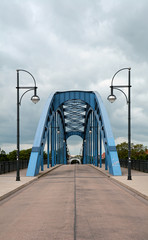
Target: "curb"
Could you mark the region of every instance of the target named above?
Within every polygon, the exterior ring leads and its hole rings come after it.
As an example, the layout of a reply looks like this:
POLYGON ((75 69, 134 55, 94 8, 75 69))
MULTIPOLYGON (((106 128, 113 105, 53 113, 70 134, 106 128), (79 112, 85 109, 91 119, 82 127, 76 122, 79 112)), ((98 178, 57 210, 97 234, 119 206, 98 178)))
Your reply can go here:
POLYGON ((47 171, 42 173, 39 173, 39 175, 34 177, 35 178, 31 180, 26 183, 25 183, 22 185, 16 188, 5 194, 0 197, 0 201, 1 201, 12 195, 18 191, 24 188, 33 182, 34 182, 40 178, 44 176, 55 169, 61 166, 62 165, 57 165, 51 168, 47 171))
POLYGON ((124 187, 136 194, 141 197, 145 199, 146 200, 148 200, 148 196, 144 194, 143 194, 140 192, 127 185, 123 183, 118 180, 111 177, 110 179, 114 182, 115 182, 124 187))
POLYGON ((105 172, 107 173, 102 172, 99 168, 93 165, 89 164, 89 166, 90 166, 98 171, 103 175, 104 175, 109 178, 111 177, 109 173, 105 172))
POLYGON ((93 165, 89 165, 94 168, 107 177, 111 179, 110 180, 116 183, 117 183, 122 186, 126 188, 132 192, 145 199, 146 200, 148 200, 148 196, 144 194, 143 194, 140 192, 127 185, 116 179, 112 178, 112 177, 109 173, 105 173, 103 172, 95 166, 93 165))
POLYGON ((52 167, 48 170, 46 172, 40 173, 39 174, 37 177, 38 179, 43 176, 47 174, 57 168, 63 165, 61 164, 57 165, 54 165, 56 166, 52 167))

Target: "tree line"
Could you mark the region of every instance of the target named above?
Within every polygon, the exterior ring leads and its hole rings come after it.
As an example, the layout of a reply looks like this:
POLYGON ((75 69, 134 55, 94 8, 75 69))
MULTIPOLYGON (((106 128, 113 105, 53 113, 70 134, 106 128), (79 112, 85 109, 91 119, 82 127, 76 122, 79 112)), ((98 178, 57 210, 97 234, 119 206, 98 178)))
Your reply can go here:
MULTIPOLYGON (((148 160, 148 152, 147 147, 142 144, 133 144, 132 142, 131 147, 131 159, 140 160, 148 160)), ((117 145, 116 148, 118 153, 119 159, 127 159, 128 157, 128 143, 124 142, 122 143, 117 145)), ((0 161, 14 161, 16 160, 17 152, 18 151, 14 150, 13 151, 6 154, 4 150, 1 150, 0 157, 0 161)), ((31 150, 31 148, 26 150, 21 150, 20 153, 20 160, 29 160, 32 148, 31 150)), ((44 159, 47 159, 47 154, 44 150, 44 159)), ((50 154, 51 156, 51 153, 50 154)))
MULTIPOLYGON (((17 154, 17 150, 13 150, 11 153, 10 151, 7 155, 6 152, 3 150, 2 149, 0 156, 0 161, 15 161, 16 159, 17 154)), ((19 159, 22 160, 29 160, 32 148, 31 150, 31 148, 26 150, 21 150, 20 152, 19 159)), ((44 154, 44 159, 47 159, 47 155, 45 151, 44 154)))

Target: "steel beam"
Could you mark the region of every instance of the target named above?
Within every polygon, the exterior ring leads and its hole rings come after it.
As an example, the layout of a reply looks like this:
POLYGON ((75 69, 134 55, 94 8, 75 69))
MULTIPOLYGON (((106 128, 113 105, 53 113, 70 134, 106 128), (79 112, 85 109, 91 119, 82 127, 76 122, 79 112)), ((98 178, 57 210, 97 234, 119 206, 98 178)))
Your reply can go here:
MULTIPOLYGON (((100 142, 100 151, 102 151, 101 143, 104 144, 108 162, 109 172, 113 175, 121 175, 120 165, 117 153, 113 136, 110 124, 107 113, 101 98, 97 92, 87 91, 68 91, 64 92, 58 92, 52 93, 49 97, 45 106, 38 125, 30 158, 27 172, 27 176, 36 176, 39 172, 39 168, 41 165, 41 153, 44 149, 46 141, 48 137, 47 133, 46 128, 51 126, 51 144, 52 166, 58 162, 58 158, 56 162, 55 161, 56 157, 54 152, 59 151, 58 157, 60 157, 61 148, 63 148, 64 143, 60 144, 63 139, 67 140, 69 136, 76 135, 80 136, 83 140, 83 142, 85 138, 87 143, 82 145, 86 147, 85 156, 86 156, 85 161, 87 164, 89 159, 92 154, 92 145, 93 147, 93 158, 97 153, 97 144, 95 139, 97 139, 97 134, 95 134, 95 130, 93 130, 93 144, 90 140, 90 146, 89 143, 89 127, 92 126, 92 122, 91 125, 88 120, 89 116, 89 109, 94 113, 94 117, 101 130, 102 134, 102 139, 100 142), (55 137, 54 122, 53 118, 58 110, 61 119, 60 124, 60 128, 61 132, 60 136, 55 137), (73 126, 72 118, 74 120, 75 126, 73 126), (68 124, 69 132, 67 129, 66 124, 68 124), (67 113, 66 114, 67 108, 69 108, 67 113), (67 114, 71 114, 68 117, 67 114)), ((65 162, 65 158, 61 157, 64 158, 63 162, 65 162)))

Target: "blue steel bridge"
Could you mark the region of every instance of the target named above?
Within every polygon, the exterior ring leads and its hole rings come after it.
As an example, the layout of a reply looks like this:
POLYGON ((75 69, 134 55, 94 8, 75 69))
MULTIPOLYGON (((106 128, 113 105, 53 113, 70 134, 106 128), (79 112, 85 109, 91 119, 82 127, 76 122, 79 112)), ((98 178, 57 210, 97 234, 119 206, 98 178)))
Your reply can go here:
POLYGON ((120 165, 115 145, 115 143, 109 119, 105 108, 102 100, 98 92, 88 91, 66 91, 64 92, 55 92, 50 95, 46 103, 39 121, 35 136, 31 154, 27 171, 27 176, 34 176, 38 175, 40 168, 43 170, 43 154, 46 143, 47 145, 47 165, 49 168, 49 153, 51 148, 51 166, 55 166, 57 164, 67 164, 67 139, 72 136, 76 135, 82 138, 83 144, 83 155, 82 164, 93 164, 98 167, 98 155, 100 155, 99 163, 101 168, 102 145, 104 145, 105 153, 105 166, 106 170, 109 169, 109 173, 113 175, 121 175, 120 165))

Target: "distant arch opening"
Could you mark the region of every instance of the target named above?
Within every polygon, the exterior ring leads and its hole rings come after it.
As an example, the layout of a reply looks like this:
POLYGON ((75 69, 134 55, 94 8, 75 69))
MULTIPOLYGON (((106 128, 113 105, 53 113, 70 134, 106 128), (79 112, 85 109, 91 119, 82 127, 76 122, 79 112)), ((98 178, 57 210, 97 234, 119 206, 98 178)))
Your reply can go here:
POLYGON ((83 141, 81 137, 74 135, 72 136, 70 136, 67 140, 67 145, 69 150, 70 158, 76 156, 74 157, 78 156, 82 156, 82 143, 83 141))
POLYGON ((69 160, 69 164, 81 164, 81 160, 77 158, 73 158, 69 160))

